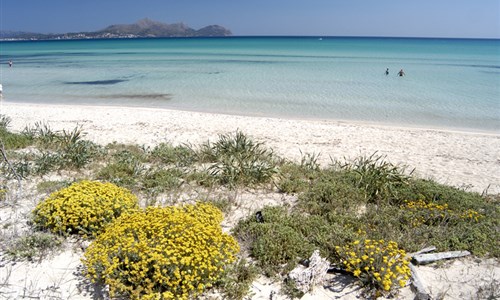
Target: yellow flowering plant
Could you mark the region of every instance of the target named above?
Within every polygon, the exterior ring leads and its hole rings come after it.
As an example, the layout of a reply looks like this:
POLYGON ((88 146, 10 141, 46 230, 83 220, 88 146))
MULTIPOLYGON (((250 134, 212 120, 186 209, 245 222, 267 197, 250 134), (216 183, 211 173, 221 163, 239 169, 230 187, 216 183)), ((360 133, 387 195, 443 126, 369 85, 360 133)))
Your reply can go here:
POLYGON ((462 221, 468 221, 477 222, 484 217, 483 215, 474 210, 470 209, 461 212, 449 208, 448 204, 440 204, 431 202, 427 202, 421 199, 416 201, 404 201, 404 204, 400 206, 408 212, 407 218, 411 226, 416 227, 423 225, 429 225, 452 224, 462 221))
POLYGON ((398 244, 394 241, 374 240, 366 239, 364 240, 357 240, 341 247, 337 245, 336 250, 346 271, 351 272, 355 277, 359 278, 364 285, 370 286, 379 291, 388 292, 397 286, 404 287, 411 275, 409 265, 409 261, 404 250, 398 248, 398 244))
POLYGON ((83 262, 86 267, 88 278, 95 283, 108 284, 111 297, 122 296, 133 299, 187 299, 201 293, 217 281, 225 266, 235 261, 240 246, 233 237, 221 231, 222 212, 211 204, 199 203, 180 207, 150 207, 119 218, 108 227, 85 251, 83 262))
POLYGON ((68 187, 52 193, 49 197, 38 204, 33 211, 33 221, 37 226, 48 229, 55 233, 64 234, 79 234, 85 236, 96 236, 103 228, 103 227, 118 217, 122 214, 132 210, 138 209, 138 201, 136 196, 126 189, 122 188, 110 183, 103 183, 96 181, 89 181, 86 180, 72 184, 68 187))

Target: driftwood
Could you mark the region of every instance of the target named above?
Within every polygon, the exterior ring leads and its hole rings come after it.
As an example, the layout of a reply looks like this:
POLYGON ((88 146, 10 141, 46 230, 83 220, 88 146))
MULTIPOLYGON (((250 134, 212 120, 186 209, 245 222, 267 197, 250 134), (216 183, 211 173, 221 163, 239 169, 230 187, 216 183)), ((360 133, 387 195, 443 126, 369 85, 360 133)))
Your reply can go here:
POLYGON ((300 265, 291 271, 288 276, 294 281, 297 289, 305 293, 313 289, 315 285, 321 284, 323 280, 326 275, 330 265, 329 261, 321 257, 318 250, 315 250, 309 260, 309 266, 305 267, 300 265))
POLYGON ((451 251, 447 252, 431 253, 422 254, 418 254, 413 256, 412 261, 417 264, 426 264, 445 259, 462 257, 470 255, 470 251, 451 251))
POLYGON ((411 264, 410 263, 411 277, 412 277, 411 282, 411 286, 414 291, 416 295, 415 299, 420 300, 430 300, 431 298, 430 294, 427 292, 422 281, 418 275, 416 268, 411 264))
POLYGON ((412 257, 416 255, 432 252, 436 250, 436 247, 434 246, 430 246, 425 248, 424 248, 414 253, 410 254, 410 257, 412 257))

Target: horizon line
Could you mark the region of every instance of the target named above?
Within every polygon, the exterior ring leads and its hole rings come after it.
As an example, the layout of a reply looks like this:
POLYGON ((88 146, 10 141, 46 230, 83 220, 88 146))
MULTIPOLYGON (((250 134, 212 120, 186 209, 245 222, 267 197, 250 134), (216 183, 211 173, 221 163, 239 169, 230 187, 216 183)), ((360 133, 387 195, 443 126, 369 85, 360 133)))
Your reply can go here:
POLYGON ((76 39, 78 38, 70 39, 38 39, 34 40, 28 39, 6 38, 0 38, 1 43, 2 42, 31 41, 55 41, 88 40, 115 40, 138 39, 201 39, 208 38, 206 39, 229 38, 363 38, 386 39, 435 39, 458 40, 500 40, 500 37, 451 37, 429 36, 383 36, 343 35, 231 35, 229 36, 182 36, 174 37, 176 36, 168 37, 126 37, 104 38, 86 38, 76 39))

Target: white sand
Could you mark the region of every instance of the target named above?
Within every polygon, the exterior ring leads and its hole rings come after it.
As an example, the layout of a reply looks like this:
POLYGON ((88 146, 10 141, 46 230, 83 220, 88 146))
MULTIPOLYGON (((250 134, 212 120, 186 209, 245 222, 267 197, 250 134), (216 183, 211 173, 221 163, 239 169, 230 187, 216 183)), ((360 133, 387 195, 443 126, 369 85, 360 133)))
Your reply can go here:
POLYGON ((53 130, 73 130, 78 123, 87 134, 87 138, 101 144, 105 144, 115 141, 121 143, 131 143, 150 146, 165 142, 176 144, 188 143, 196 145, 209 140, 215 140, 218 135, 240 130, 255 139, 263 142, 283 157, 300 160, 302 153, 320 154, 320 161, 326 165, 332 160, 352 159, 364 155, 368 156, 375 153, 386 156, 387 160, 395 164, 405 165, 415 170, 415 174, 421 177, 434 179, 441 183, 464 188, 477 192, 500 193, 500 133, 459 132, 446 130, 411 128, 328 121, 297 120, 212 114, 159 109, 137 108, 46 105, 17 104, 3 102, 0 113, 12 117, 11 130, 20 131, 26 126, 39 122, 47 123, 53 130))
MULTIPOLYGON (((234 132, 238 129, 270 147, 278 154, 289 159, 300 160, 302 153, 321 154, 320 161, 324 166, 333 160, 351 159, 363 155, 368 156, 376 152, 387 157, 388 161, 414 168, 420 177, 435 179, 439 182, 480 192, 488 188, 489 193, 500 193, 500 133, 489 133, 455 132, 446 130, 407 128, 343 122, 278 119, 177 111, 160 109, 107 107, 17 104, 4 102, 0 107, 0 113, 11 118, 10 130, 21 131, 27 126, 32 126, 37 122, 43 122, 53 130, 72 130, 80 124, 88 139, 104 145, 113 141, 151 146, 164 142, 169 142, 175 145, 185 143, 196 145, 209 140, 215 141, 219 134, 234 132)), ((14 265, 6 264, 0 266, 0 298, 17 299, 25 296, 40 299, 98 299, 82 286, 82 279, 77 274, 81 252, 68 245, 66 250, 40 263, 21 262, 14 265)), ((497 260, 478 260, 467 258, 453 262, 438 270, 430 266, 418 267, 419 274, 433 298, 453 299, 476 298, 480 289, 493 290, 500 280, 500 268, 497 260)), ((303 299, 358 299, 359 290, 349 277, 342 275, 333 275, 329 282, 329 288, 319 288, 305 295, 303 299)), ((256 209, 255 205, 265 203, 276 204, 293 202, 293 197, 246 191, 237 196, 238 212, 224 222, 229 227, 240 217, 256 209)), ((38 200, 36 195, 26 195, 26 201, 18 207, 5 207, 0 210, 0 224, 14 224, 26 221, 25 217, 38 200)), ((272 299, 288 299, 279 293, 279 284, 261 276, 252 286, 252 299, 269 299, 272 292, 272 299)), ((407 286, 401 290, 397 299, 411 299, 415 297, 407 286)))

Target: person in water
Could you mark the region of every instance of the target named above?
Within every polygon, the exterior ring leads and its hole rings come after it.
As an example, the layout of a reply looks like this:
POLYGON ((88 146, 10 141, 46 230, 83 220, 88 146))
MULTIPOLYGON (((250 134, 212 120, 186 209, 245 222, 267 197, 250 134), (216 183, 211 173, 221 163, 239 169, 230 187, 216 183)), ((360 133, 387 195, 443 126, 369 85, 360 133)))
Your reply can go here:
POLYGON ((389 76, 389 68, 387 68, 385 72, 386 77, 388 74, 389 76))
POLYGON ((402 68, 398 73, 398 76, 403 77, 401 76, 405 76, 405 74, 402 68))

